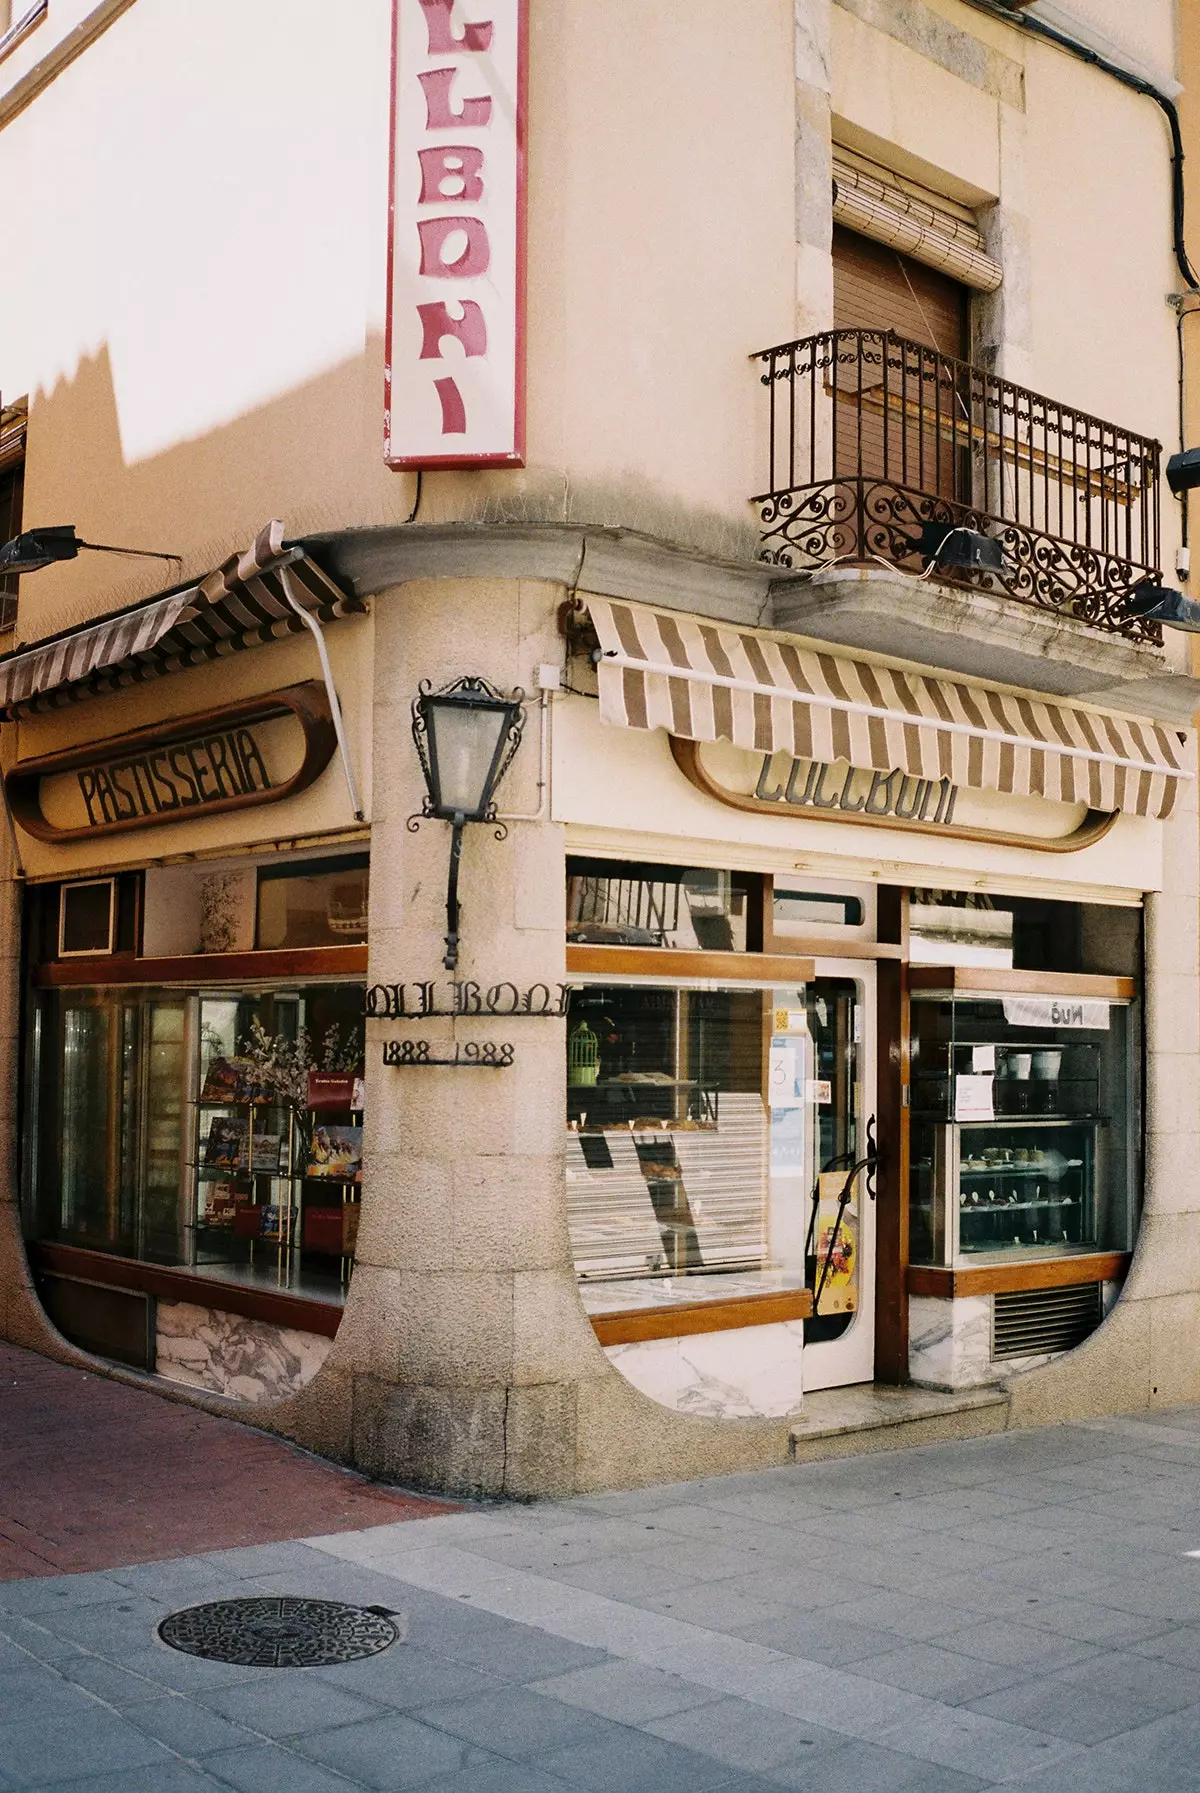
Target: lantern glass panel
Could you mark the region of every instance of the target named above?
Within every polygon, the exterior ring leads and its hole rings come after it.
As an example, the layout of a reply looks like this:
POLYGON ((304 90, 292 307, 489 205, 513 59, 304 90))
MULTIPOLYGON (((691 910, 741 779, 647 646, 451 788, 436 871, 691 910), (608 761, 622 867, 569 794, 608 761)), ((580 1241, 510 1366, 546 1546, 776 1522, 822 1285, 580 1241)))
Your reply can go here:
POLYGON ((466 818, 477 817, 489 802, 491 775, 511 711, 508 705, 465 704, 459 701, 433 699, 428 702, 427 711, 435 805, 442 811, 461 812, 466 818))

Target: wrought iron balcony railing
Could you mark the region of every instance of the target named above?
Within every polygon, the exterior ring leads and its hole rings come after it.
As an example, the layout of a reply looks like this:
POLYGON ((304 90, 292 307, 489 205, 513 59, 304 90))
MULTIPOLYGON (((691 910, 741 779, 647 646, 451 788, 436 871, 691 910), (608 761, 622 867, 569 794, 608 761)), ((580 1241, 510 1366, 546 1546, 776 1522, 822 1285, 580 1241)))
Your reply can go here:
POLYGON ((925 524, 970 528, 1000 541, 1005 570, 937 566, 937 577, 991 590, 1134 639, 1161 641, 1160 626, 1127 614, 1130 588, 1159 578, 1159 444, 889 332, 840 329, 759 352, 770 401, 770 489, 754 498, 764 525, 764 557, 797 569, 876 557, 916 574, 930 570, 929 542, 939 539, 925 524))

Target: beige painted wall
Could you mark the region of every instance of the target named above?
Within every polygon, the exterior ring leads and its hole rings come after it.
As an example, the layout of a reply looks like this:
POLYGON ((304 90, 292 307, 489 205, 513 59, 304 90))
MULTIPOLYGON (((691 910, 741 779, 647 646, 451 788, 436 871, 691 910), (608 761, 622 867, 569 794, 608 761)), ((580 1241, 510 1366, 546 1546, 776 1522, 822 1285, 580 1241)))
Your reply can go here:
MULTIPOLYGON (((421 517, 568 518, 645 528, 718 553, 753 556, 757 539, 748 496, 762 481, 762 394, 746 356, 828 316, 827 216, 813 233, 796 204, 824 207, 831 84, 835 127, 961 198, 993 201, 1021 227, 1007 237, 1013 299, 1005 324, 1010 371, 1048 392, 1167 439, 1173 404, 1166 149, 1154 105, 953 0, 801 0, 793 1, 645 0, 531 0, 529 469, 426 478, 421 517)), ((21 247, 21 276, 0 288, 0 392, 32 400, 26 522, 74 521, 89 538, 172 550, 199 574, 278 514, 292 531, 403 520, 412 505, 414 479, 386 471, 381 456, 389 36, 389 0, 363 0, 335 15, 323 0, 217 1, 182 11, 168 0, 137 0, 0 132, 0 229, 21 247)), ((33 637, 161 587, 169 573, 150 564, 89 557, 27 578, 20 632, 33 637)), ((51 18, 3 67, 2 92, 86 6, 57 0, 51 18)), ((1174 0, 1144 0, 1155 47, 1169 36, 1174 0)))

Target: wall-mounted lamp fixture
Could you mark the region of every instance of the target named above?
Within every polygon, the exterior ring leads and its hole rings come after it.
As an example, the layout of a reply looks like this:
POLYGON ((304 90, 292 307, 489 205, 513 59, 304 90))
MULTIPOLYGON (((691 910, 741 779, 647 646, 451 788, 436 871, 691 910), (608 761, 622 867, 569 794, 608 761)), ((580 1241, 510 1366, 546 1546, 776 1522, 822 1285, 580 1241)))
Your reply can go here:
POLYGON ((40 570, 51 564, 76 558, 81 549, 171 561, 182 567, 182 558, 174 554, 91 543, 78 539, 74 525, 46 526, 22 533, 0 547, 0 573, 22 574, 40 570))
POLYGON ((1011 570, 1004 559, 1001 540, 970 528, 939 521, 927 521, 922 526, 921 535, 911 546, 931 563, 928 571, 937 566, 968 568, 993 571, 1003 574, 1011 570))
POLYGON ((1178 497, 1200 485, 1200 450, 1195 448, 1173 454, 1168 459, 1165 471, 1169 487, 1174 496, 1178 497))
MULTIPOLYGON (((516 752, 523 731, 523 690, 507 697, 482 678, 466 676, 435 692, 423 681, 413 707, 412 731, 428 791, 420 814, 447 820, 453 825, 448 884, 445 969, 456 969, 459 940, 458 880, 463 828, 467 822, 496 822, 495 791, 516 752)), ((508 831, 499 823, 496 836, 502 840, 508 831)), ((419 818, 411 817, 408 826, 415 830, 419 818)))
POLYGON ((1187 597, 1177 589, 1146 584, 1136 587, 1129 593, 1123 614, 1147 621, 1157 622, 1183 631, 1200 633, 1200 603, 1187 597))

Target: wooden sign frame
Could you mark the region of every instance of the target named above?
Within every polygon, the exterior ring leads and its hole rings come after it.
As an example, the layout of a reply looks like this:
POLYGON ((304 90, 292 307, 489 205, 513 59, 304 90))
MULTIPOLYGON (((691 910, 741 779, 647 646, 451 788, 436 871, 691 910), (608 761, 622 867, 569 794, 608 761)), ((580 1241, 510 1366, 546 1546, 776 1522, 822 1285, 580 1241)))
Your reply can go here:
POLYGON ((336 749, 337 741, 327 693, 322 681, 310 680, 276 691, 18 763, 5 776, 5 788, 11 815, 26 833, 43 842, 63 844, 182 822, 282 801, 308 789, 326 768, 336 749), (178 746, 241 725, 290 715, 296 718, 304 734, 304 752, 300 767, 288 780, 262 788, 115 820, 64 828, 47 821, 40 804, 43 780, 178 746))

